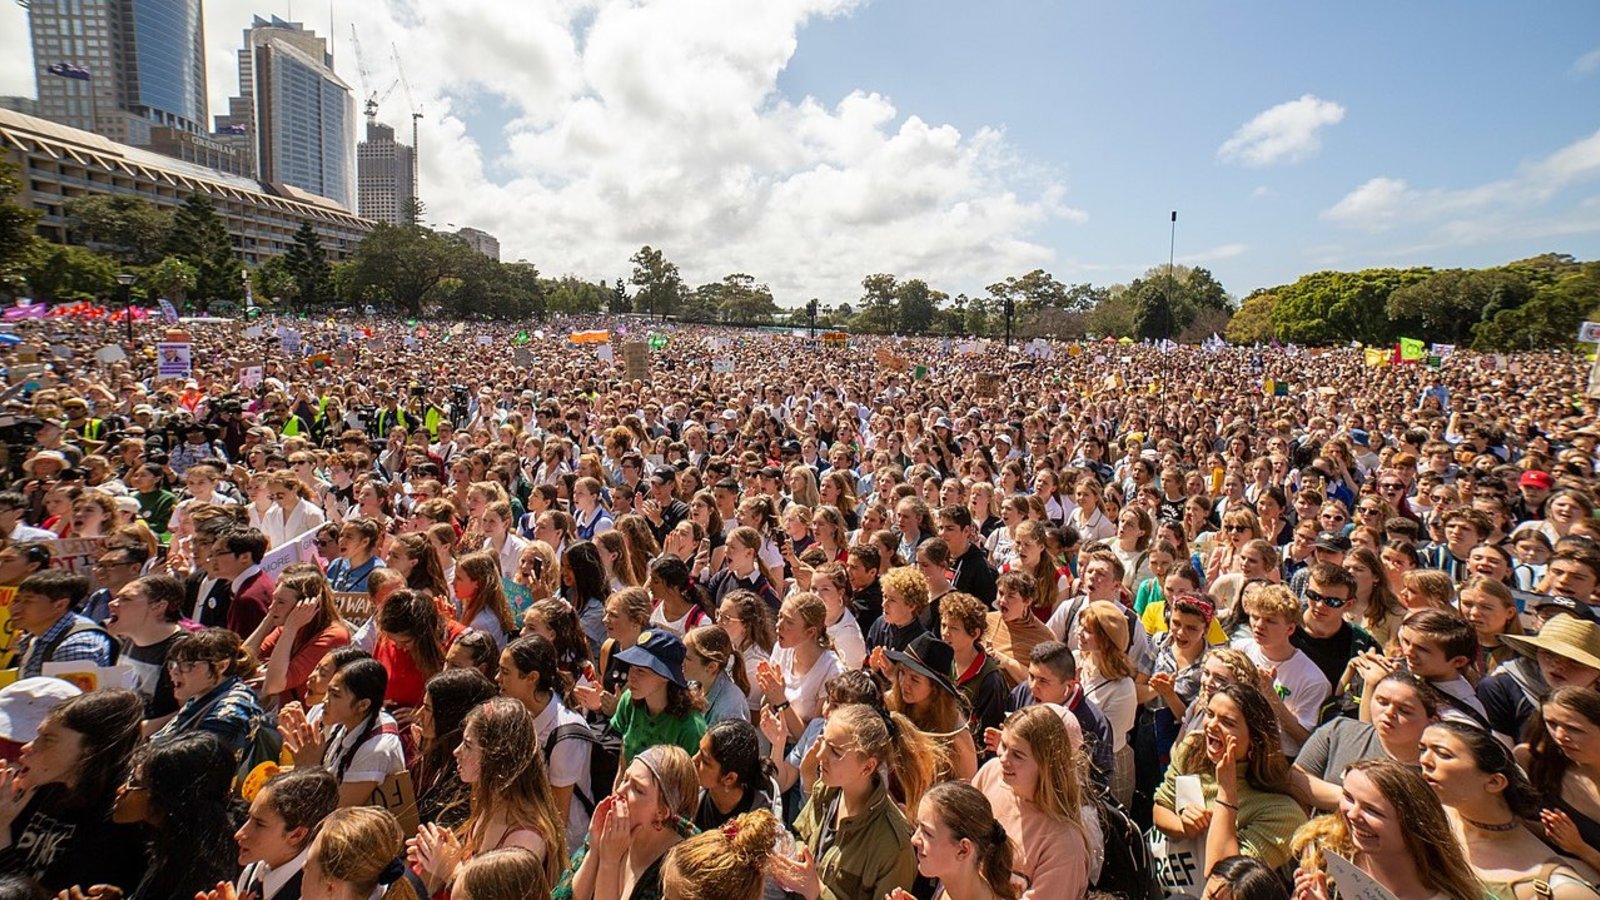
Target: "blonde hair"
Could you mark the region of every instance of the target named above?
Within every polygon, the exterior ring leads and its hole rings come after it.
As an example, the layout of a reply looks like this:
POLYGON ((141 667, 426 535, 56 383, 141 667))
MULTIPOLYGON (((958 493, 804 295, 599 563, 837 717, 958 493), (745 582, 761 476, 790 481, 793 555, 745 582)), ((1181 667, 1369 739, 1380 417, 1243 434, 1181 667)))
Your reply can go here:
POLYGON ((827 632, 826 618, 827 614, 825 603, 818 594, 810 591, 804 591, 792 595, 783 601, 782 606, 788 606, 800 620, 803 628, 816 631, 818 645, 826 649, 831 648, 832 644, 827 632))
POLYGON ((1455 612, 1451 601, 1455 594, 1454 586, 1449 575, 1442 570, 1419 568, 1405 572, 1402 577, 1402 583, 1404 587, 1422 595, 1428 602, 1429 607, 1455 612))
POLYGON ((1131 678, 1135 673, 1134 666, 1128 657, 1126 649, 1129 637, 1127 621, 1117 604, 1107 601, 1094 601, 1087 604, 1080 614, 1080 622, 1093 631, 1096 637, 1095 649, 1089 654, 1095 668, 1099 674, 1109 679, 1131 678))
POLYGON ((937 773, 950 765, 947 751, 902 714, 880 710, 871 706, 857 703, 845 705, 832 710, 829 717, 850 733, 855 740, 856 749, 892 774, 894 783, 899 790, 903 807, 914 811, 922 796, 935 782, 937 773))
POLYGON ((498 555, 492 551, 482 550, 463 555, 456 562, 456 572, 467 575, 478 587, 473 597, 462 602, 461 617, 464 624, 470 625, 479 613, 485 610, 489 610, 506 634, 514 633, 517 629, 502 583, 498 555))
POLYGON ((467 860, 458 871, 451 886, 451 900, 523 900, 527 898, 541 898, 550 896, 550 884, 537 857, 522 847, 508 847, 490 851, 467 860))
POLYGON ((610 573, 626 586, 636 586, 644 584, 648 576, 648 561, 636 558, 632 552, 625 535, 613 528, 594 537, 594 542, 615 557, 610 573))
POLYGON ((1299 620, 1300 604, 1288 587, 1280 584, 1258 585, 1255 590, 1246 593, 1243 603, 1246 614, 1254 616, 1282 616, 1292 622, 1299 620))
POLYGON ((539 833, 545 844, 543 864, 545 877, 552 883, 559 879, 566 865, 565 830, 566 810, 556 808, 541 752, 527 752, 538 744, 532 713, 518 700, 501 696, 485 701, 468 714, 463 727, 463 736, 470 735, 479 746, 482 759, 480 777, 471 790, 470 815, 457 831, 465 848, 479 850, 489 823, 501 818, 508 828, 527 827, 539 833))
POLYGON ((913 566, 896 566, 885 571, 881 577, 881 585, 884 590, 894 590, 912 608, 913 612, 919 614, 928 607, 930 601, 927 580, 921 571, 913 566))
POLYGON ((769 810, 759 809, 741 815, 723 827, 701 833, 675 846, 668 852, 661 870, 662 884, 666 893, 681 900, 758 900, 762 895, 767 856, 771 853, 780 828, 778 821, 769 810))
POLYGON ((1072 824, 1082 833, 1081 809, 1083 798, 1083 777, 1086 763, 1081 754, 1075 755, 1067 728, 1060 715, 1049 707, 1036 705, 1023 708, 1011 714, 1004 724, 1004 732, 1026 742, 1038 766, 1040 775, 1035 797, 1030 799, 1035 807, 1054 820, 1072 824))
MULTIPOLYGON (((324 819, 311 846, 308 863, 314 863, 326 877, 353 885, 356 896, 366 896, 376 887, 391 865, 404 851, 405 834, 395 817, 385 809, 368 806, 338 808, 324 819)), ((410 882, 402 876, 386 885, 381 897, 385 900, 420 900, 410 882)))

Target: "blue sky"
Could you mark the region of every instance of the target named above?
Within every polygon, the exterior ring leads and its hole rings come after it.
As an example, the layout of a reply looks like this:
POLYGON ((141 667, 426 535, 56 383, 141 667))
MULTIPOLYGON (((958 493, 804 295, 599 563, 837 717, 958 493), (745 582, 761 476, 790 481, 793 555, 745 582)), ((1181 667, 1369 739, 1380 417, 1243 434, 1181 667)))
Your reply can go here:
MULTIPOLYGON (((1590 0, 1536 3, 1047 2, 1040 0, 560 0, 384 0, 329 8, 294 5, 310 28, 334 36, 341 74, 360 89, 348 33, 357 24, 379 89, 394 79, 393 43, 423 108, 422 194, 437 222, 481 227, 499 236, 506 259, 530 258, 546 273, 615 279, 641 243, 664 249, 692 285, 742 271, 771 284, 781 305, 856 300, 862 275, 884 271, 923 278, 953 295, 1041 266, 1065 281, 1124 282, 1166 259, 1169 210, 1178 209, 1177 259, 1210 267, 1236 296, 1326 267, 1491 265, 1549 250, 1600 258, 1600 3, 1590 0)), ((208 84, 214 113, 237 87, 232 58, 251 13, 287 15, 283 1, 207 0, 208 84)), ((24 11, 8 3, 0 13, 0 93, 33 93, 24 11)), ((398 91, 380 117, 409 132, 398 91)))

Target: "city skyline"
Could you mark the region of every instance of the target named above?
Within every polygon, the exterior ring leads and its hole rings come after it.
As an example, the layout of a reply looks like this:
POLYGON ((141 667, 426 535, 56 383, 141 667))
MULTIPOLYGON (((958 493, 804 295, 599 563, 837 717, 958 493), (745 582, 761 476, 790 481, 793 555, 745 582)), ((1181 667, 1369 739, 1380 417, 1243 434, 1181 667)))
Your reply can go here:
MULTIPOLYGON (((1083 4, 1022 3, 979 9, 946 0, 798 0, 755 7, 723 0, 663 0, 639 4, 569 0, 516 10, 474 0, 458 3, 413 2, 297 12, 308 28, 332 35, 335 70, 365 97, 394 83, 393 54, 404 59, 414 99, 391 91, 378 119, 404 134, 411 107, 422 108, 419 192, 431 222, 469 224, 499 236, 507 259, 528 258, 550 273, 614 279, 642 243, 661 248, 693 284, 744 271, 771 285, 781 305, 856 300, 861 277, 877 271, 922 278, 953 295, 1040 267, 1066 281, 1123 282, 1166 260, 1168 213, 1179 210, 1176 261, 1210 268, 1236 296, 1322 268, 1489 265, 1545 251, 1600 256, 1600 58, 1592 4, 1557 2, 1547 13, 1579 26, 1553 33, 1521 10, 1483 2, 1461 3, 1447 20, 1417 8, 1372 8, 1353 13, 1274 6, 1159 3, 1141 11, 1083 4), (349 26, 359 29, 375 85, 357 76, 349 26)), ((206 9, 211 103, 249 15, 287 14, 286 5, 215 0, 206 9)), ((22 93, 14 63, 0 63, 0 93, 22 93)))

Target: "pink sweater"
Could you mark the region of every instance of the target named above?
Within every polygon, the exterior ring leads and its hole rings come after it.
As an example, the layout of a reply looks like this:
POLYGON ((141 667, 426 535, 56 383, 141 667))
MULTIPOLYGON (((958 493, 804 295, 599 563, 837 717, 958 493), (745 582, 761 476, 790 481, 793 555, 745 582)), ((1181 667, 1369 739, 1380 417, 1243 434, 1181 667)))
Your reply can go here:
POLYGON ((999 760, 992 760, 981 768, 972 782, 989 800, 995 815, 1018 849, 1013 870, 1027 885, 1021 900, 1075 900, 1084 896, 1088 889, 1089 851, 1082 832, 1074 825, 1052 819, 1029 802, 1020 801, 1002 779, 999 760))

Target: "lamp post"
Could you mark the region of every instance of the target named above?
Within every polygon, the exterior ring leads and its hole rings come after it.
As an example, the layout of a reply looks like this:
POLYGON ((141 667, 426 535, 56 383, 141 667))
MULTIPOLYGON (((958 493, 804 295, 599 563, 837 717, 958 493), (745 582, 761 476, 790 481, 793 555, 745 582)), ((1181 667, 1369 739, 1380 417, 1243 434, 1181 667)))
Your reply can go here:
POLYGON ((1014 299, 1008 296, 1004 301, 1005 331, 1005 347, 1010 348, 1012 339, 1012 324, 1015 308, 1014 299))
POLYGON ((116 275, 116 280, 119 285, 124 306, 127 340, 131 352, 134 342, 134 328, 133 330, 131 287, 138 279, 137 275, 125 271, 116 275))

